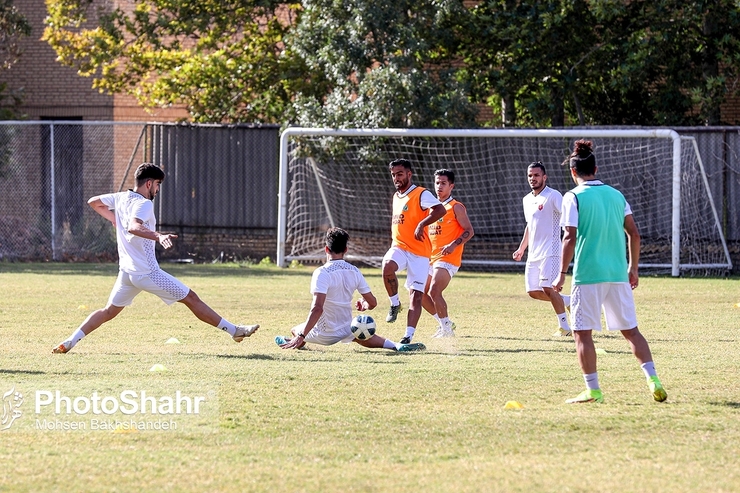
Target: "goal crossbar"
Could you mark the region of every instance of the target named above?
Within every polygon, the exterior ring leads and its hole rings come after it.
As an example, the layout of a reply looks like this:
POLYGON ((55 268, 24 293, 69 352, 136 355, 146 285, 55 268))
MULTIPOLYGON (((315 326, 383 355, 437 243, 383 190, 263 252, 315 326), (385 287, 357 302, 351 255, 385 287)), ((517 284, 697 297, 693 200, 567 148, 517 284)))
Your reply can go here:
MULTIPOLYGON (((673 276, 679 276, 682 269, 732 269, 729 253, 712 198, 711 193, 695 141, 693 145, 701 171, 704 186, 711 206, 716 229, 724 251, 724 259, 714 263, 681 262, 681 221, 682 139, 694 141, 692 137, 682 137, 674 130, 665 128, 645 129, 462 129, 453 130, 433 129, 337 129, 292 127, 282 132, 280 143, 279 207, 278 222, 277 264, 284 267, 290 260, 322 260, 322 254, 299 254, 290 256, 286 254, 289 216, 289 204, 291 140, 302 137, 351 138, 443 138, 447 139, 462 138, 512 138, 615 138, 664 139, 671 142, 672 175, 671 180, 671 252, 670 263, 641 263, 641 267, 670 269, 673 276)), ((308 158, 325 210, 330 219, 328 226, 335 226, 328 202, 327 192, 323 188, 315 160, 308 158)), ((463 265, 515 265, 512 261, 463 259, 463 265)), ((522 156, 521 162, 527 161, 527 157, 522 156)))

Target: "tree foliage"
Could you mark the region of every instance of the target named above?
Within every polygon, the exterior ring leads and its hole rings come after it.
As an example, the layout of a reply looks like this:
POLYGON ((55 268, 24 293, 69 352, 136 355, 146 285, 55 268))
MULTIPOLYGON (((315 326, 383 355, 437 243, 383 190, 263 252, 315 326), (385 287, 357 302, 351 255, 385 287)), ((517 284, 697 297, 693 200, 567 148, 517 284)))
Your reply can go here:
POLYGON ((295 15, 296 5, 270 0, 141 0, 127 4, 134 7, 127 10, 120 6, 108 10, 96 9, 92 0, 47 0, 49 14, 44 37, 56 51, 61 62, 76 67, 81 75, 95 78, 92 86, 108 93, 129 93, 145 107, 164 107, 177 104, 185 104, 193 119, 200 122, 231 122, 248 121, 281 122, 288 110, 292 90, 289 85, 303 69, 293 65, 295 58, 287 56, 283 39, 295 15))
POLYGON ((595 124, 680 125, 719 122, 719 106, 733 90, 737 95, 740 64, 740 8, 735 0, 703 1, 663 0, 485 0, 471 11, 471 19, 461 25, 460 49, 479 99, 492 93, 516 98, 519 123, 537 125, 574 123, 595 124))
MULTIPOLYGON (((30 24, 13 3, 13 0, 0 0, 0 71, 10 69, 16 62, 21 54, 19 42, 23 37, 30 35, 31 29, 30 24)), ((4 120, 17 117, 17 108, 22 100, 22 92, 8 87, 7 83, 0 82, 0 117, 4 120)))
POLYGON ((506 125, 549 126, 600 124, 676 125, 721 123, 719 107, 729 94, 740 94, 740 3, 736 0, 485 0, 468 9, 461 0, 396 0, 390 3, 373 0, 298 0, 294 3, 281 3, 276 0, 135 0, 113 3, 94 0, 47 0, 49 13, 44 37, 58 53, 59 59, 93 80, 93 86, 107 92, 133 94, 146 108, 185 104, 194 121, 296 123, 309 126, 352 127, 463 127, 475 125, 475 103, 507 103, 506 125))
POLYGON ((455 0, 397 0, 393 2, 379 2, 372 0, 306 0, 301 18, 289 40, 298 55, 310 69, 312 87, 322 87, 312 95, 301 93, 296 99, 295 105, 298 123, 302 125, 336 127, 464 127, 473 125, 476 111, 470 102, 465 84, 456 78, 458 72, 450 49, 454 44, 453 34, 447 27, 450 18, 465 12, 463 6, 455 0))

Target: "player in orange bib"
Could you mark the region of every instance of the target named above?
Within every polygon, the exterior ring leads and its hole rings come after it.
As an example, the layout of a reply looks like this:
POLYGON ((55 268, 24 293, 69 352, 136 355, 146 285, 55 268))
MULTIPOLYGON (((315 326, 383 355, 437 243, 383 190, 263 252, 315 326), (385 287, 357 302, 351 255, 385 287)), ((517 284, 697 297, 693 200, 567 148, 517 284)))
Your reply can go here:
POLYGON ((474 231, 469 219, 464 205, 452 197, 452 192, 455 186, 455 176, 453 171, 446 169, 440 169, 435 172, 435 190, 438 198, 445 207, 446 214, 427 228, 432 247, 432 251, 425 290, 422 302, 423 306, 437 321, 439 325, 437 331, 432 337, 454 337, 455 323, 451 321, 448 315, 447 304, 442 294, 460 267, 464 247, 463 245, 473 237, 474 231))
POLYGON ((405 286, 409 291, 409 306, 405 336, 401 340, 401 344, 410 344, 422 312, 422 299, 426 282, 431 251, 431 243, 426 233, 427 227, 442 217, 446 211, 444 207, 432 193, 411 183, 412 175, 411 163, 405 159, 397 159, 388 164, 396 191, 393 198, 392 233, 392 246, 384 256, 382 265, 383 279, 391 304, 386 322, 394 323, 401 308, 399 299, 397 271, 406 270, 407 274, 405 286))

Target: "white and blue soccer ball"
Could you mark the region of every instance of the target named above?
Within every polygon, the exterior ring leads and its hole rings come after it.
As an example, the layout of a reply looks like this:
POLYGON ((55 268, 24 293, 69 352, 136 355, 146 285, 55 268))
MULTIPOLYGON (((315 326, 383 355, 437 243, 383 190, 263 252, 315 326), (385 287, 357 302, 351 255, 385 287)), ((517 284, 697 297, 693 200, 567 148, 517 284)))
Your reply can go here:
POLYGON ((376 324, 373 318, 368 315, 358 315, 352 320, 351 327, 351 331, 356 339, 364 341, 370 339, 375 334, 376 328, 376 324))

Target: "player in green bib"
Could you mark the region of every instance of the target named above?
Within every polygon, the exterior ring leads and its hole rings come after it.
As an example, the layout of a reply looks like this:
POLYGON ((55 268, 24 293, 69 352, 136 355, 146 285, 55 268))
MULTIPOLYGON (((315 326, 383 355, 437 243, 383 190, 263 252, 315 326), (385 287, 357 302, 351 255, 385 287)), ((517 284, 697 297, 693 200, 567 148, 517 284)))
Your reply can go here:
POLYGON ((563 238, 560 275, 553 287, 558 291, 562 289, 569 264, 573 260, 574 264, 571 294, 571 327, 574 335, 578 357, 587 389, 575 398, 567 399, 568 403, 603 402, 603 394, 599 386, 596 353, 592 336, 592 330, 601 331, 601 313, 603 308, 607 329, 620 331, 630 344, 633 353, 641 365, 654 399, 659 402, 666 401, 667 395, 657 375, 648 343, 637 327, 637 319, 632 291, 639 283, 638 269, 640 238, 630 207, 622 193, 594 178, 597 170, 592 141, 578 140, 568 160, 572 177, 577 186, 563 196, 561 222, 565 233, 563 238), (629 240, 626 245, 625 232, 629 240))

